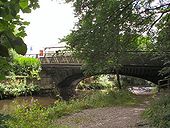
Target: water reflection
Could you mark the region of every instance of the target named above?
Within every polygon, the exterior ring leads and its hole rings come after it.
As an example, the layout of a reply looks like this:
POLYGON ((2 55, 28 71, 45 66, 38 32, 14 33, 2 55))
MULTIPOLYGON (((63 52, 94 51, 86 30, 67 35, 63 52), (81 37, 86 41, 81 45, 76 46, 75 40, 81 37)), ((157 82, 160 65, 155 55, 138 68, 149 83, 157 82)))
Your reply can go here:
POLYGON ((9 110, 12 110, 12 106, 14 105, 14 102, 16 102, 20 104, 27 102, 30 103, 34 100, 37 100, 38 103, 43 106, 46 107, 53 104, 55 101, 55 99, 50 97, 46 97, 34 96, 35 97, 29 96, 25 96, 23 97, 18 97, 13 99, 1 100, 0 101, 0 113, 8 113, 9 110))

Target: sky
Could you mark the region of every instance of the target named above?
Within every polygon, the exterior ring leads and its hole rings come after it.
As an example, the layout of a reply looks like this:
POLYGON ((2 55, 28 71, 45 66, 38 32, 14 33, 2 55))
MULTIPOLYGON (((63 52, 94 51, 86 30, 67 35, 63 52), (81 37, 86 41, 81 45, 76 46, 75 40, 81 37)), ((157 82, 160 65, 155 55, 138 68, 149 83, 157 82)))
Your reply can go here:
POLYGON ((53 47, 61 46, 65 45, 57 42, 59 42, 59 38, 61 38, 65 36, 70 33, 71 29, 73 28, 76 21, 76 17, 75 19, 73 12, 73 7, 72 9, 71 4, 65 4, 61 2, 59 4, 59 1, 64 1, 62 0, 39 0, 40 8, 37 9, 32 11, 32 13, 28 14, 22 14, 22 16, 25 20, 30 22, 30 24, 26 29, 27 36, 24 39, 24 41, 27 45, 28 49, 27 53, 38 53, 38 52, 46 47, 48 47, 52 46, 53 47), (32 47, 32 50, 30 50, 30 47, 32 47))
POLYGON ((65 4, 60 2, 60 3, 56 0, 39 0, 40 8, 37 9, 32 11, 32 13, 28 14, 22 14, 23 19, 30 22, 30 24, 26 29, 27 36, 24 39, 24 41, 27 45, 28 49, 27 53, 36 53, 43 49, 43 48, 51 46, 61 46, 65 45, 57 42, 59 42, 59 38, 61 38, 65 36, 70 33, 71 30, 74 26, 75 21, 76 21, 73 14, 73 9, 71 6, 71 4, 65 4), (32 47, 32 50, 30 50, 30 47, 32 47))

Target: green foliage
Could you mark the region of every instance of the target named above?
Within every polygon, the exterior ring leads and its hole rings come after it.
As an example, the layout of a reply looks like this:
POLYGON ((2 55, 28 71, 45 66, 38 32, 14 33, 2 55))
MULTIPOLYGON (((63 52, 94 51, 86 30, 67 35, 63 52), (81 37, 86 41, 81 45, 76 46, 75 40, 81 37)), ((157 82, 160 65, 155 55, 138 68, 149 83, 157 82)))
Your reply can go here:
MULTIPOLYGON (((125 51, 134 51, 149 50, 149 51, 157 49, 156 44, 160 43, 158 38, 158 34, 165 33, 162 37, 162 41, 165 42, 169 42, 169 29, 165 27, 164 29, 164 24, 168 23, 170 18, 169 17, 169 1, 165 0, 158 1, 156 0, 143 0, 137 1, 129 0, 64 0, 67 2, 73 2, 75 12, 75 16, 79 19, 71 33, 62 40, 66 42, 68 46, 73 52, 76 56, 85 62, 86 66, 85 66, 87 73, 92 72, 99 73, 103 71, 108 70, 115 68, 120 68, 122 58, 127 58, 128 60, 134 55, 125 51), (162 21, 161 27, 156 26, 162 21), (163 31, 160 33, 161 29, 163 31), (156 2, 157 4, 153 4, 156 2)), ((164 43, 164 47, 169 46, 169 43, 164 43)))
POLYGON ((40 60, 39 60, 35 58, 28 58, 18 54, 13 50, 10 50, 11 63, 12 67, 11 72, 15 74, 15 75, 22 76, 28 76, 30 78, 35 78, 39 79, 39 73, 41 70, 41 65, 40 60))
POLYGON ((11 97, 11 96, 13 97, 23 95, 29 95, 39 90, 39 86, 32 83, 28 84, 26 84, 26 80, 19 80, 13 79, 15 80, 11 80, 5 81, 0 83, 0 98, 2 99, 6 97, 11 97))
POLYGON ((134 98, 133 94, 130 93, 126 91, 117 91, 119 92, 107 91, 104 92, 100 91, 96 91, 91 94, 92 95, 87 94, 85 97, 80 99, 74 100, 68 101, 70 102, 62 101, 56 102, 56 103, 53 107, 49 108, 51 118, 59 118, 63 116, 68 115, 72 113, 78 112, 84 109, 93 108, 104 107, 115 106, 119 106, 126 105, 124 106, 132 105, 136 104, 138 102, 137 99, 134 98))
POLYGON ((108 79, 108 76, 106 75, 101 75, 97 76, 94 76, 90 78, 87 78, 87 81, 86 79, 82 81, 81 81, 77 87, 77 89, 81 89, 94 90, 92 89, 96 90, 101 89, 99 90, 104 89, 108 89, 112 87, 112 81, 111 83, 108 79), (88 79, 91 80, 93 81, 88 81, 88 79))
POLYGON ((118 92, 108 91, 104 92, 98 91, 99 92, 94 92, 90 95, 86 95, 86 97, 80 99, 74 100, 68 101, 70 102, 62 101, 57 101, 54 105, 47 108, 45 108, 39 105, 36 101, 32 100, 30 101, 32 102, 25 102, 25 104, 15 103, 12 110, 14 110, 9 113, 10 114, 10 118, 5 119, 5 117, 3 122, 0 122, 2 126, 6 125, 6 128, 22 128, 24 125, 24 128, 67 128, 67 126, 61 126, 57 124, 55 124, 55 120, 62 117, 73 113, 78 112, 84 109, 102 107, 120 105, 133 105, 137 103, 137 99, 134 99, 133 95, 128 92, 124 91, 118 92))
POLYGON ((6 76, 7 74, 10 70, 11 67, 7 61, 6 58, 4 58, 0 57, 0 80, 4 79, 5 78, 5 74, 6 76))
POLYGON ((12 78, 7 79, 6 82, 1 82, 0 85, 0 97, 2 98, 6 97, 23 95, 30 94, 33 92, 38 90, 39 89, 37 85, 35 85, 32 83, 28 84, 26 83, 26 79, 35 79, 33 78, 39 79, 39 73, 41 70, 41 65, 39 60, 34 58, 27 58, 21 55, 20 55, 13 50, 11 49, 9 53, 10 53, 10 58, 8 58, 8 63, 5 58, 0 59, 0 72, 1 70, 0 78, 2 79, 9 75, 12 78), (16 78, 19 76, 24 78, 24 80, 18 80, 23 78, 16 78))
POLYGON ((101 83, 95 83, 97 82, 93 83, 87 84, 80 83, 78 87, 76 88, 79 89, 92 90, 100 90, 107 89, 111 88, 111 84, 106 85, 101 83))
POLYGON ((116 91, 112 92, 114 91, 102 92, 98 93, 95 95, 90 96, 92 97, 87 98, 87 101, 91 106, 96 107, 100 107, 115 106, 125 106, 123 105, 128 106, 133 105, 137 103, 137 102, 136 98, 135 100, 133 94, 130 93, 130 92, 122 90, 123 91, 116 91))
MULTIPOLYGON (((22 39, 22 38, 26 36, 25 29, 26 26, 29 25, 29 22, 24 21, 20 16, 19 12, 20 14, 21 12, 26 13, 30 13, 32 9, 35 9, 39 7, 38 0, 1 0, 0 2, 0 61, 5 61, 1 57, 9 57, 8 49, 10 48, 14 48, 15 49, 17 53, 24 55, 26 53, 27 49, 26 45, 22 39)), ((1 64, 0 67, 0 79, 4 78, 5 75, 7 75, 3 73, 5 72, 1 72, 1 64)), ((6 62, 2 64, 5 64, 4 69, 6 69, 7 65, 10 65, 6 63, 9 61, 6 61, 6 62)))
POLYGON ((170 126, 170 95, 168 94, 169 95, 165 95, 161 97, 160 98, 155 100, 150 106, 150 107, 145 110, 143 114, 143 117, 149 121, 150 125, 156 128, 169 128, 170 126))
POLYGON ((23 105, 19 105, 19 103, 16 104, 17 108, 16 109, 11 115, 12 118, 11 118, 6 121, 5 122, 5 126, 6 124, 7 128, 22 128, 24 125, 24 128, 56 128, 51 124, 51 120, 48 117, 48 113, 47 109, 42 107, 33 101, 31 102, 33 103, 26 103, 23 105))
POLYGON ((158 57, 164 61, 164 63, 165 67, 161 70, 160 74, 166 76, 166 77, 170 77, 170 23, 170 19, 168 14, 166 14, 163 19, 162 18, 160 22, 157 26, 159 29, 157 40, 158 43, 156 43, 156 46, 159 51, 160 51, 160 56, 158 57), (169 51, 168 53, 164 52, 166 51, 169 51))
POLYGON ((12 117, 9 116, 11 115, 8 115, 0 114, 0 128, 7 128, 5 124, 3 123, 12 117))
MULTIPOLYGON (((4 49, 13 48, 19 53, 21 54, 25 54, 26 52, 26 46, 23 41, 20 37, 22 37, 26 36, 25 29, 25 27, 29 24, 20 17, 19 12, 28 13, 32 12, 31 11, 31 9, 35 9, 39 7, 38 2, 38 0, 13 0, 9 1, 5 0, 1 0, 3 1, 0 1, 0 50, 3 46, 4 49)), ((7 54, 8 54, 6 49, 4 52, 7 54)), ((5 53, 1 53, 0 56, 4 54, 5 53)))

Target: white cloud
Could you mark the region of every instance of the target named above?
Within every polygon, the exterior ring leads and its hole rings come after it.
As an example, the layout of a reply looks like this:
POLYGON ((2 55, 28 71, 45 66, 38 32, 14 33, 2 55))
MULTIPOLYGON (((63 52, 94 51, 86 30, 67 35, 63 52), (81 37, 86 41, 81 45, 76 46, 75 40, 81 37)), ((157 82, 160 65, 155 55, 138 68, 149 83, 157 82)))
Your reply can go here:
MULTIPOLYGON (((57 1, 43 0, 39 0, 40 4, 40 8, 33 11, 32 12, 31 14, 25 14, 21 17, 24 17, 25 20, 30 21, 30 25, 26 28, 27 35, 28 36, 24 38, 25 43, 28 45, 28 49, 31 45, 33 47, 33 51, 36 52, 37 52, 45 47, 50 46, 59 46, 62 44, 58 44, 58 38, 61 38, 69 33, 72 28, 73 28, 75 19, 73 13, 73 9, 70 4, 58 3, 57 1)), ((29 53, 29 48, 28 51, 29 53)))

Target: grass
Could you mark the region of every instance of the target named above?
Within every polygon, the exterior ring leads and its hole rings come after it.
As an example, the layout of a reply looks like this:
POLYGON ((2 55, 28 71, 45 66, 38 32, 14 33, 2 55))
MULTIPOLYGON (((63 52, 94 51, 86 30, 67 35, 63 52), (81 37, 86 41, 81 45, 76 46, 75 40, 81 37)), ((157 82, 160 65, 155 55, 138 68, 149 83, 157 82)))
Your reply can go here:
POLYGON ((170 128, 170 94, 166 94, 159 97, 159 98, 154 100, 151 104, 144 112, 142 115, 144 119, 146 119, 149 123, 150 127, 161 128, 170 128))
POLYGON ((49 108, 51 117, 55 116, 55 118, 59 118, 63 116, 78 112, 85 109, 89 109, 103 107, 120 106, 130 106, 138 104, 139 102, 134 96, 134 95, 126 91, 122 91, 114 92, 110 91, 106 92, 98 91, 88 96, 87 96, 83 98, 75 100, 72 100, 68 102, 63 101, 59 101, 55 103, 55 105, 49 108))
MULTIPOLYGON (((41 106, 35 102, 29 103, 27 103, 24 105, 15 104, 15 111, 11 112, 10 115, 11 118, 7 119, 3 123, 7 126, 3 128, 53 128, 67 128, 67 126, 63 126, 56 124, 55 125, 56 120, 64 116, 81 111, 81 110, 95 108, 103 107, 120 106, 130 106, 135 105, 139 103, 137 99, 134 96, 134 95, 126 91, 119 91, 115 92, 111 91, 104 91, 106 92, 100 91, 94 92, 96 93, 91 94, 79 99, 70 100, 69 102, 63 101, 56 101, 54 105, 47 108, 45 108, 41 106)), ((77 122, 81 122, 83 120, 77 120, 77 122)))

